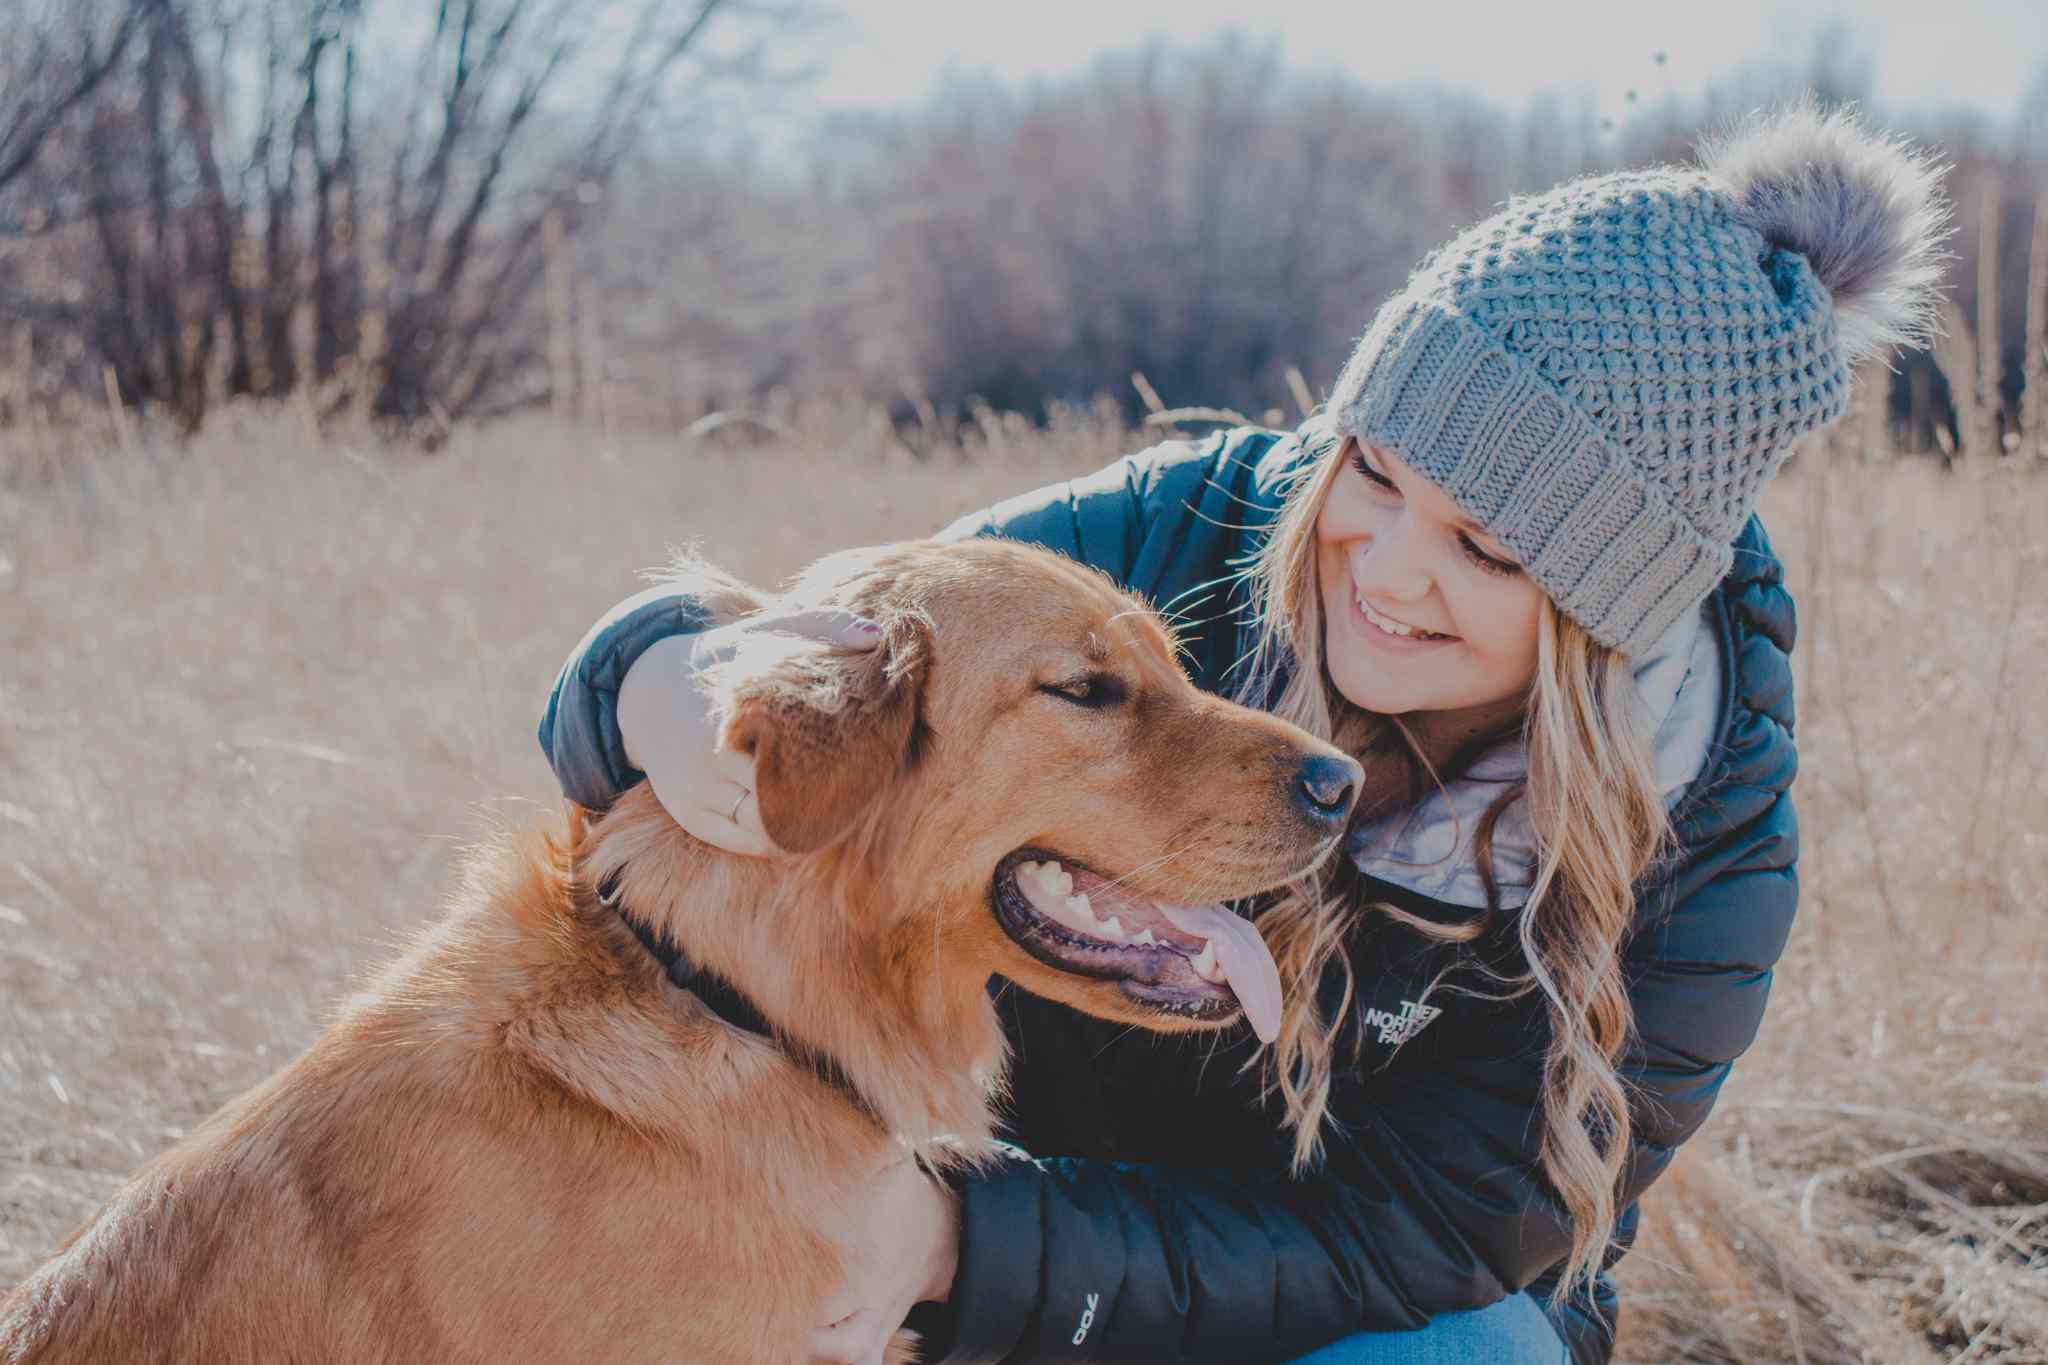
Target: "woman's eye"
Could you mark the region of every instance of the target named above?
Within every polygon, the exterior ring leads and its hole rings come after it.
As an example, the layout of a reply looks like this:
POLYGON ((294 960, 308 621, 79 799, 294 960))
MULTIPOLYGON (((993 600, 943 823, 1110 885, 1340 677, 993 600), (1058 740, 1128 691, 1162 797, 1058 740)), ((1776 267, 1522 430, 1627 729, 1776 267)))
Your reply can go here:
POLYGON ((1387 477, 1371 467, 1361 447, 1354 450, 1352 462, 1357 471, 1370 483, 1383 490, 1391 492, 1399 492, 1395 484, 1387 477))
POLYGON ((1125 693, 1123 684, 1111 675, 1092 674, 1056 683, 1042 684, 1039 690, 1073 704, 1093 709, 1111 706, 1123 700, 1125 693))
POLYGON ((1487 573, 1504 576, 1518 574, 1522 571, 1520 565, 1495 557, 1482 550, 1468 534, 1461 531, 1458 535, 1459 542, 1466 555, 1478 568, 1487 573))
MULTIPOLYGON (((1520 565, 1493 555, 1484 550, 1466 532, 1458 531, 1457 536, 1462 551, 1477 567, 1490 574, 1505 576, 1522 573, 1520 565)), ((1351 457, 1352 465, 1375 489, 1400 497, 1399 487, 1390 478, 1372 467, 1362 446, 1353 445, 1351 457)))

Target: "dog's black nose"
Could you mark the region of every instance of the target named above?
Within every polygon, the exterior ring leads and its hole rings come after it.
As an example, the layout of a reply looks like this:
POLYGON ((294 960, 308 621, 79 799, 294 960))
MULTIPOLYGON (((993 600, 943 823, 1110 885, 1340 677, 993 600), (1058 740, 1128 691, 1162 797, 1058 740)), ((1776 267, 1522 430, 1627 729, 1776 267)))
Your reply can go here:
POLYGON ((1362 774, 1361 766, 1351 759, 1319 756, 1305 759, 1299 770, 1297 791, 1301 808, 1314 822, 1340 825, 1349 814, 1358 793, 1362 774))

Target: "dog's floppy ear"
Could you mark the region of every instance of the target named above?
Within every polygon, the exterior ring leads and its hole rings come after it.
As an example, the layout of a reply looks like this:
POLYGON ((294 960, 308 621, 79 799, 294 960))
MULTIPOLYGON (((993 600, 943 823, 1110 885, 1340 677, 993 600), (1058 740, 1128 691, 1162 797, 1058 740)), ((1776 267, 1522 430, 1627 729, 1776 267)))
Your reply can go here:
POLYGON ((846 832, 909 760, 929 656, 927 629, 912 617, 885 623, 885 642, 873 650, 857 651, 804 646, 736 686, 728 706, 723 742, 754 759, 757 798, 763 827, 776 844, 793 854, 819 850, 846 832))

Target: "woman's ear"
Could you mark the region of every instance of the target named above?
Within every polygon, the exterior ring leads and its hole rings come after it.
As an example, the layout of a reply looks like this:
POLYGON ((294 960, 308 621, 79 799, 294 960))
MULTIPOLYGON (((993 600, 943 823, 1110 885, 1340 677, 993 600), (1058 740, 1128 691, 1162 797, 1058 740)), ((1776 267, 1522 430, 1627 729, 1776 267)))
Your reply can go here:
POLYGON ((912 618, 885 623, 885 642, 873 650, 851 651, 806 645, 736 685, 728 703, 722 742, 754 759, 758 808, 764 830, 786 852, 805 853, 821 849, 847 832, 909 761, 929 659, 927 628, 912 618))

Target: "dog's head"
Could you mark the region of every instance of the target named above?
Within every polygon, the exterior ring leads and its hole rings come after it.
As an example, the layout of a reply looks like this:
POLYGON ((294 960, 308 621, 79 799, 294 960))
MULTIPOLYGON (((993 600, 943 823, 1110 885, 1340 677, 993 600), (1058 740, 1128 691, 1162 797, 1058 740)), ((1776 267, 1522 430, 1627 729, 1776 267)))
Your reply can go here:
POLYGON ((789 643, 766 668, 755 661, 725 699, 724 743, 754 757, 761 821, 790 853, 839 862, 874 885, 865 911, 885 921, 873 930, 939 944, 942 966, 1006 979, 1096 1015, 1159 1029, 1218 1026, 1244 1011, 1264 1038, 1278 1030, 1279 975, 1255 929, 1218 903, 1269 889, 1315 866, 1340 839, 1360 782, 1359 765, 1336 749, 1275 718, 1201 693, 1178 666, 1173 641, 1157 615, 1098 573, 1042 550, 997 540, 853 551, 818 562, 792 586, 795 602, 845 605, 882 624, 885 643, 871 653, 789 643))

